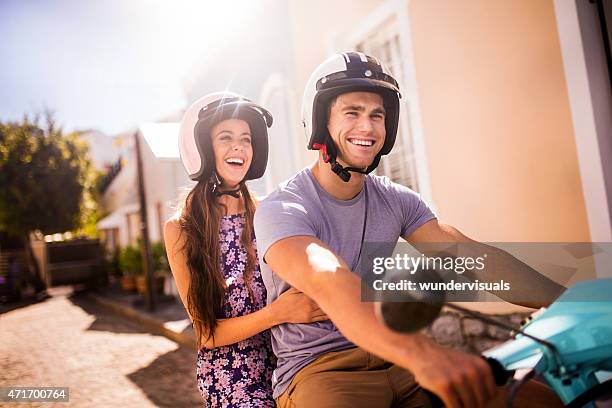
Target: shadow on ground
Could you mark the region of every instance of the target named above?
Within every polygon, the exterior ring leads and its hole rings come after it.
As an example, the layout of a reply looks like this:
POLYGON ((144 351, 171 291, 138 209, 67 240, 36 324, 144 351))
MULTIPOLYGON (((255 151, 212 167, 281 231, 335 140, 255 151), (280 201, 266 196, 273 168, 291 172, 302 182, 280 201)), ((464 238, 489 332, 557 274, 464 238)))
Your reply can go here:
POLYGON ((95 316, 95 320, 86 330, 113 332, 114 333, 146 333, 150 332, 136 323, 129 322, 125 319, 121 318, 122 322, 119 326, 116 322, 118 317, 114 313, 109 312, 97 305, 90 303, 79 293, 75 293, 68 298, 73 304, 79 307, 89 314, 95 316))
POLYGON ((26 307, 46 301, 49 297, 36 298, 38 297, 32 297, 24 299, 14 302, 0 303, 0 315, 7 313, 11 311, 26 307))
POLYGON ((203 402, 196 385, 195 369, 196 361, 196 353, 182 347, 157 358, 146 367, 140 369, 128 375, 129 379, 141 389, 154 404, 160 407, 201 407, 203 402))

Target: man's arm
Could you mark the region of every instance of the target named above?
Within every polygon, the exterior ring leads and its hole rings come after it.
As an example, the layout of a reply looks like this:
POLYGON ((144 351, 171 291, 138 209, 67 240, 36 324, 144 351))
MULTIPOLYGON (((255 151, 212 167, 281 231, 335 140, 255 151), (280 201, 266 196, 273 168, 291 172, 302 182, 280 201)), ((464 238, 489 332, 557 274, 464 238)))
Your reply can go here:
POLYGON ((508 291, 493 292, 494 294, 510 302, 524 306, 535 308, 546 306, 553 302, 566 288, 558 284, 506 252, 500 249, 472 240, 453 227, 440 223, 435 219, 427 222, 418 228, 411 235, 404 238, 426 255, 436 255, 432 246, 427 244, 438 243, 469 243, 460 247, 461 254, 450 254, 454 256, 467 256, 478 257, 486 253, 489 260, 495 259, 494 266, 487 268, 485 263, 485 269, 481 271, 466 271, 465 275, 471 280, 477 279, 488 282, 494 282, 502 279, 510 284, 512 290, 508 291))
POLYGON ((442 348, 421 334, 400 334, 389 329, 376 318, 373 303, 361 302, 361 285, 359 277, 349 270, 345 262, 319 240, 310 236, 294 236, 282 239, 272 244, 264 255, 265 262, 283 279, 292 286, 302 291, 315 300, 321 309, 329 316, 345 337, 362 348, 411 371, 421 386, 434 392, 443 400, 447 407, 458 407, 463 406, 480 407, 495 394, 495 386, 488 366, 482 358, 442 348))

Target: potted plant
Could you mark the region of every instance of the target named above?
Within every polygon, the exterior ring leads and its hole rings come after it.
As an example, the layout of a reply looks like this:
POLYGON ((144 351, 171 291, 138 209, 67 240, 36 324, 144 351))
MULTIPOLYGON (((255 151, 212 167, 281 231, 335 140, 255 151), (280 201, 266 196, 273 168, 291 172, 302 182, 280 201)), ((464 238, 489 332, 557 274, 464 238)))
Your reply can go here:
POLYGON ((121 285, 124 290, 129 291, 136 291, 136 277, 143 274, 142 261, 140 251, 136 247, 129 245, 120 249, 119 258, 119 266, 122 272, 121 285))
MULTIPOLYGON (((153 271, 153 290, 161 294, 163 292, 165 277, 164 270, 169 269, 164 246, 162 242, 158 241, 152 243, 151 247, 152 257, 152 263, 151 267, 153 271)), ((146 279, 143 273, 142 260, 143 259, 139 258, 141 263, 140 272, 136 277, 136 287, 139 293, 144 294, 146 290, 146 279)), ((139 255, 140 257, 140 250, 139 255)))
POLYGON ((157 241, 152 244, 152 250, 153 264, 155 288, 156 288, 158 293, 163 293, 166 276, 168 276, 170 272, 170 269, 165 248, 163 241, 157 241))

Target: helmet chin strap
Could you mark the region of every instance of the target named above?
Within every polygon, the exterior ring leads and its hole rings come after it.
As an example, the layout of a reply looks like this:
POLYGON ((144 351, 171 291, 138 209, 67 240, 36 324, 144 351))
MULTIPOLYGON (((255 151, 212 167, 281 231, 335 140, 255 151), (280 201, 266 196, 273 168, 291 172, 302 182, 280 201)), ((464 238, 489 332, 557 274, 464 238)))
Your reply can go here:
MULTIPOLYGON (((213 170, 211 176, 211 181, 213 185, 212 192, 218 197, 225 195, 229 195, 236 198, 241 198, 240 185, 237 189, 231 190, 222 191, 220 188, 222 184, 222 181, 215 170, 213 170)), ((241 180, 240 184, 244 183, 241 180)))
POLYGON ((359 168, 351 167, 346 167, 337 162, 335 155, 331 155, 328 153, 327 144, 313 144, 313 148, 317 150, 321 150, 323 153, 323 157, 325 162, 330 164, 332 172, 334 172, 341 180, 348 183, 351 177, 351 172, 354 172, 362 174, 369 174, 373 169, 368 168, 365 170, 359 168))
POLYGON ((362 174, 369 174, 366 171, 358 168, 350 167, 345 167, 340 164, 334 159, 329 161, 331 166, 331 170, 337 175, 345 182, 349 182, 351 176, 350 172, 354 172, 362 174))
POLYGON ((240 190, 239 188, 234 190, 223 191, 217 190, 214 192, 215 196, 219 197, 225 195, 229 195, 236 198, 240 198, 241 196, 240 190))

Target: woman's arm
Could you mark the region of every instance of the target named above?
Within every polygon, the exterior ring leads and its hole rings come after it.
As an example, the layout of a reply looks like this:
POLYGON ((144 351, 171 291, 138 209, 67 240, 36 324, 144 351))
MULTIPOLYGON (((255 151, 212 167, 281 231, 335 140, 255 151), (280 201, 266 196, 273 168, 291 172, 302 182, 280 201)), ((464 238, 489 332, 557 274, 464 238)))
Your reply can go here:
POLYGON ((205 343, 202 343, 204 347, 211 349, 217 347, 233 344, 253 336, 278 324, 274 319, 274 315, 270 309, 271 305, 252 313, 237 317, 225 319, 219 319, 214 332, 214 343, 212 337, 208 339, 205 343))
POLYGON ((319 321, 328 320, 329 318, 318 306, 313 300, 295 288, 290 288, 279 296, 274 302, 255 312, 239 317, 218 320, 218 324, 215 330, 215 339, 214 343, 210 340, 204 344, 207 347, 212 348, 235 343, 242 340, 250 337, 260 332, 282 323, 309 323, 319 321))
MULTIPOLYGON (((218 320, 218 324, 214 333, 214 343, 212 336, 206 340, 208 333, 205 334, 201 340, 204 347, 213 348, 236 343, 253 336, 276 325, 287 322, 298 323, 325 320, 329 318, 307 296, 294 289, 288 291, 282 295, 273 303, 255 312, 239 317, 218 320)), ((164 237, 169 263, 183 304, 188 313, 187 300, 190 278, 190 273, 184 254, 181 250, 184 244, 184 237, 180 235, 179 225, 175 218, 167 221, 164 227, 164 237)))

